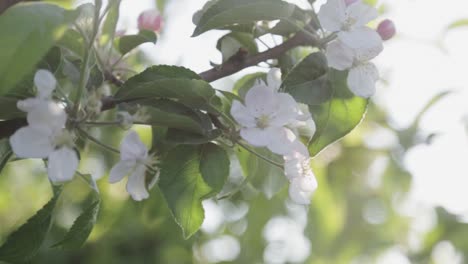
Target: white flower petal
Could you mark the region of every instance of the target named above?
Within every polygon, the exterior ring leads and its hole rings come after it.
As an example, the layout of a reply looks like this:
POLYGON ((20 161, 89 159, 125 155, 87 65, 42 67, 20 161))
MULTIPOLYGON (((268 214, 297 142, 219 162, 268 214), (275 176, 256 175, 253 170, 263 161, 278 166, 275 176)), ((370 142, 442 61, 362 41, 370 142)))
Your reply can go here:
POLYGON ((109 177, 109 183, 115 183, 120 181, 127 175, 132 171, 136 164, 137 163, 133 160, 122 160, 113 166, 110 172, 109 177))
POLYGON ((312 139, 316 131, 316 125, 313 119, 311 118, 307 119, 309 120, 299 122, 297 125, 297 131, 300 136, 302 136, 306 137, 310 140, 312 139))
POLYGON ((251 115, 255 117, 259 117, 264 115, 268 115, 274 112, 277 108, 277 101, 276 92, 264 85, 256 85, 249 90, 246 94, 245 99, 245 105, 251 114, 251 115))
POLYGON ((318 18, 322 27, 326 30, 332 32, 339 31, 342 27, 345 20, 346 6, 344 0, 329 0, 323 5, 322 5, 318 13, 318 18))
POLYGON ((38 98, 44 99, 46 98, 50 98, 51 95, 56 86, 57 82, 55 77, 54 76, 50 71, 41 69, 37 71, 34 77, 34 84, 36 85, 38 93, 38 98))
POLYGON ((359 27, 364 26, 370 22, 378 17, 378 13, 377 9, 371 6, 360 1, 356 1, 358 2, 351 4, 348 8, 348 15, 351 19, 351 20, 355 21, 354 26, 359 27))
POLYGON ((281 70, 277 68, 271 68, 267 75, 267 81, 268 87, 274 90, 274 91, 278 91, 281 85, 281 70))
POLYGON ((309 106, 305 104, 301 103, 298 103, 298 108, 299 110, 298 115, 296 119, 300 121, 307 121, 307 120, 312 118, 312 116, 309 110, 309 106))
POLYGON ((279 93, 276 95, 277 99, 277 108, 271 116, 270 115, 269 125, 274 126, 285 126, 293 120, 298 116, 300 111, 297 103, 292 96, 286 93, 279 93))
POLYGON ((312 192, 306 192, 301 189, 300 184, 300 179, 298 178, 294 178, 290 184, 289 189, 289 195, 292 201, 298 204, 306 205, 310 204, 310 201, 313 194, 313 190, 312 192))
POLYGON ((317 189, 318 185, 318 184, 314 175, 310 169, 306 176, 300 177, 296 179, 295 180, 299 182, 299 187, 301 191, 306 192, 313 192, 317 189))
POLYGON ((24 100, 19 100, 17 103, 17 108, 24 112, 28 112, 33 111, 34 108, 39 104, 43 102, 43 100, 42 99, 34 98, 28 98, 24 100))
POLYGON ((381 41, 378 43, 376 43, 376 45, 372 47, 366 48, 355 49, 355 56, 358 61, 362 62, 366 62, 371 60, 379 55, 383 50, 383 44, 381 41))
POLYGON ((291 153, 283 157, 285 161, 284 166, 284 172, 286 177, 291 180, 297 177, 305 177, 306 175, 313 174, 310 168, 310 161, 309 154, 307 148, 303 143, 297 140, 293 143, 293 147, 291 153))
POLYGON ((75 151, 68 147, 63 147, 54 151, 49 155, 48 160, 48 175, 50 180, 55 183, 59 183, 68 181, 72 180, 75 173, 78 167, 79 161, 78 157, 75 151))
POLYGON ((285 175, 290 181, 297 177, 301 177, 301 173, 302 169, 301 168, 302 164, 300 163, 303 162, 299 159, 286 159, 284 163, 284 171, 285 175))
POLYGON ((15 155, 21 158, 46 158, 53 151, 54 147, 51 141, 51 136, 49 131, 35 128, 30 126, 26 126, 16 131, 10 138, 10 144, 15 155))
POLYGON ((347 82, 349 87, 352 92, 358 96, 366 98, 371 97, 375 92, 375 84, 379 77, 378 71, 375 65, 371 63, 365 63, 351 69, 348 74, 347 82))
POLYGON ((267 148, 274 153, 281 155, 286 155, 290 154, 293 149, 295 140, 296 141, 297 137, 290 129, 283 127, 279 128, 267 128, 265 136, 269 138, 267 148))
POLYGON ((120 146, 121 156, 121 160, 131 160, 144 159, 147 157, 148 153, 147 147, 143 143, 138 135, 135 131, 130 131, 125 137, 122 141, 120 146))
POLYGON ((241 126, 246 127, 254 127, 256 126, 256 122, 255 117, 251 115, 251 114, 248 110, 243 104, 238 101, 233 101, 230 113, 233 117, 241 126))
POLYGON ((342 41, 337 40, 328 44, 326 51, 326 56, 329 67, 339 70, 344 70, 348 69, 352 66, 354 59, 354 53, 352 49, 345 45, 342 41))
POLYGON ((382 40, 379 34, 374 30, 370 28, 366 27, 361 27, 348 31, 342 31, 338 33, 338 39, 348 46, 353 49, 372 48, 378 47, 383 45, 382 40))
POLYGON ((242 128, 240 131, 240 136, 250 144, 254 146, 260 147, 267 146, 269 143, 270 139, 267 134, 268 134, 267 130, 254 127, 255 128, 242 128))
POLYGON ((145 175, 146 167, 143 165, 137 165, 135 168, 134 172, 128 177, 128 181, 126 187, 127 191, 135 201, 140 201, 149 197, 149 194, 146 188, 145 175))
POLYGON ((367 98, 371 96, 375 93, 375 84, 379 77, 378 69, 376 67, 373 63, 363 63, 351 69, 348 74, 347 82, 349 87, 352 92, 358 96, 362 97, 367 98))
POLYGON ((39 127, 37 128, 47 129, 51 131, 56 131, 62 129, 65 125, 67 118, 67 116, 63 108, 62 108, 56 103, 52 101, 40 100, 37 104, 32 110, 28 112, 27 117, 28 124, 33 127, 39 127))

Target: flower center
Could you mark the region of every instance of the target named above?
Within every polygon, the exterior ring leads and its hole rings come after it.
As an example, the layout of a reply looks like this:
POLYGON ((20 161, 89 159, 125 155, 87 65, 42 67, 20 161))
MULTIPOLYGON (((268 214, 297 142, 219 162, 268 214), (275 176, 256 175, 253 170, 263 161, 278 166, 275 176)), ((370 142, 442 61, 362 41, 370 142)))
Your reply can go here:
POLYGON ((256 123, 257 127, 263 129, 269 126, 269 122, 270 120, 269 116, 265 115, 261 115, 260 117, 256 118, 256 123))
POLYGON ((347 17, 342 26, 342 30, 344 31, 348 31, 351 30, 351 29, 357 21, 357 20, 351 17, 347 16, 347 17))

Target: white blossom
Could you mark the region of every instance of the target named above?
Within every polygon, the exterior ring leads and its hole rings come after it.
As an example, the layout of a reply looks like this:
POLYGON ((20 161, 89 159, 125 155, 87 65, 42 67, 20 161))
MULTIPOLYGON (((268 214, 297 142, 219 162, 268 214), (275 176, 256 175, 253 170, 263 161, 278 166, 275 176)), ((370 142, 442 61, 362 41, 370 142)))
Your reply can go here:
POLYGON ((310 157, 306 146, 299 141, 295 141, 293 150, 290 155, 284 156, 285 163, 284 164, 284 171, 286 176, 290 182, 289 191, 289 195, 292 200, 296 203, 301 204, 309 204, 310 200, 318 185, 314 174, 310 166, 310 157))
POLYGON ((328 44, 326 52, 327 61, 329 66, 338 70, 349 70, 347 81, 347 83, 351 91, 355 94, 362 97, 367 98, 371 96, 375 93, 375 84, 379 78, 378 70, 374 64, 369 61, 374 58, 383 50, 382 46, 364 49, 352 49, 340 40, 336 40, 328 44))
POLYGON ((382 45, 382 40, 376 31, 366 26, 367 24, 378 16, 377 10, 373 7, 366 4, 361 1, 353 1, 348 5, 345 0, 329 0, 319 9, 318 16, 320 23, 325 30, 332 32, 337 32, 338 38, 352 48, 371 48, 382 45))
POLYGON ((266 147, 271 151, 277 154, 283 155, 289 153, 293 143, 297 137, 294 133, 287 125, 293 122, 300 114, 297 103, 290 94, 277 92, 280 86, 274 76, 278 71, 272 70, 269 75, 268 80, 268 85, 260 81, 246 93, 244 104, 238 101, 233 102, 231 110, 231 114, 234 118, 241 126, 240 134, 243 139, 253 146, 262 147, 266 147))
POLYGON ((73 148, 73 137, 65 128, 67 116, 64 110, 56 103, 50 99, 50 97, 56 85, 56 81, 51 73, 40 69, 36 74, 34 80, 38 90, 36 98, 30 98, 18 102, 18 108, 23 111, 27 112, 27 116, 28 126, 18 129, 10 138, 10 144, 15 155, 21 158, 48 158, 48 164, 47 168, 49 178, 52 182, 57 183, 68 181, 72 179, 78 166, 79 160, 77 154, 73 148))
POLYGON ((296 119, 291 122, 288 126, 291 130, 292 129, 295 134, 298 135, 305 137, 309 140, 311 140, 314 135, 316 131, 316 125, 309 110, 308 105, 304 104, 298 103, 298 115, 296 119))
MULTIPOLYGON (((148 150, 135 131, 132 131, 127 134, 121 143, 120 148, 120 161, 110 170, 109 183, 115 183, 121 181, 125 176, 129 175, 126 187, 127 191, 135 201, 140 201, 149 197, 146 185, 146 176, 147 166, 152 166, 152 157, 148 154, 148 150)), ((156 178, 159 175, 155 175, 156 178)))

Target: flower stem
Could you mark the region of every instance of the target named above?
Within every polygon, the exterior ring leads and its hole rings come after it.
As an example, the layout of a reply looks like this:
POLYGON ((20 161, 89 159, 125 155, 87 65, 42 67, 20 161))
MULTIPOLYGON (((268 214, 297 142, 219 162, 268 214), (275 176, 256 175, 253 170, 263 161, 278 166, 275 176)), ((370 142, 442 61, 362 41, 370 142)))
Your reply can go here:
POLYGON ((89 60, 90 60, 95 39, 98 33, 99 26, 100 22, 100 16, 99 12, 100 12, 99 8, 95 8, 94 16, 93 21, 93 29, 91 37, 87 46, 84 51, 84 55, 80 71, 80 79, 76 98, 74 104, 74 112, 76 118, 80 110, 80 103, 89 78, 90 73, 89 60))
POLYGON ((108 121, 98 122, 90 121, 87 121, 82 123, 82 124, 88 126, 109 126, 120 125, 121 122, 117 121, 108 121))
POLYGON ((281 169, 283 169, 283 165, 272 160, 264 156, 257 152, 253 149, 242 143, 238 141, 236 143, 243 148, 252 154, 265 161, 281 169))
POLYGON ((92 136, 84 130, 78 127, 77 130, 85 137, 97 145, 98 145, 105 149, 113 152, 121 154, 120 153, 120 151, 114 148, 103 143, 96 138, 92 136))

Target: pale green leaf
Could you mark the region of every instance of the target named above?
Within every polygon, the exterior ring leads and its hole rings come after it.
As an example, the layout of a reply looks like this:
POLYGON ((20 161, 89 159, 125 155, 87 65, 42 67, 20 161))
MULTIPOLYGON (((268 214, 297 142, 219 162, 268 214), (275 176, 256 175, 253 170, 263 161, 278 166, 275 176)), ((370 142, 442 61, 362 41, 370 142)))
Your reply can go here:
POLYGON ((65 236, 61 241, 54 245, 54 247, 59 246, 65 249, 77 249, 81 247, 85 242, 90 234, 96 222, 98 213, 100 208, 100 200, 94 200, 90 206, 88 206, 74 222, 72 226, 65 236))
POLYGON ((297 101, 308 105, 316 125, 316 132, 309 144, 309 152, 314 156, 327 146, 349 133, 353 128, 359 124, 365 113, 367 106, 367 100, 353 95, 350 91, 347 85, 347 72, 340 72, 332 69, 328 69, 325 57, 322 53, 313 53, 305 58, 290 71, 283 82, 282 87, 285 91, 291 94, 297 101))
POLYGON ((55 5, 40 3, 21 3, 10 8, 0 16, 0 42, 2 46, 0 50, 0 94, 5 94, 27 75, 56 42, 60 39, 67 29, 69 24, 76 18, 76 13, 72 11, 67 11, 55 5))
POLYGON ((47 235, 52 219, 52 212, 58 199, 59 191, 48 203, 33 216, 23 225, 21 226, 15 231, 9 235, 5 243, 0 248, 0 260, 4 261, 17 263, 20 262, 26 262, 32 259, 37 254, 47 235))

